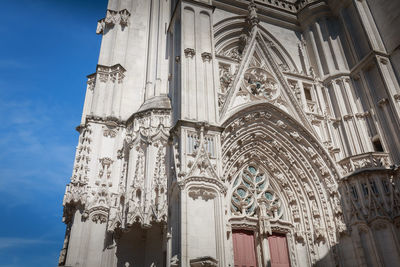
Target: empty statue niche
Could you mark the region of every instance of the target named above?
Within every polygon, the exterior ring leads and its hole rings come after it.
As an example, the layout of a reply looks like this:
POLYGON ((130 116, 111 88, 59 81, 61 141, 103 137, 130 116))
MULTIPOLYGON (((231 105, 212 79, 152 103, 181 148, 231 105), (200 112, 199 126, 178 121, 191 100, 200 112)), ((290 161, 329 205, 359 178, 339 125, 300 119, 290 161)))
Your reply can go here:
POLYGON ((117 250, 116 254, 117 258, 117 267, 148 266, 165 266, 165 248, 163 245, 165 242, 163 230, 163 225, 154 223, 152 225, 145 229, 136 224, 131 227, 129 232, 122 233, 120 238, 117 241, 117 250))

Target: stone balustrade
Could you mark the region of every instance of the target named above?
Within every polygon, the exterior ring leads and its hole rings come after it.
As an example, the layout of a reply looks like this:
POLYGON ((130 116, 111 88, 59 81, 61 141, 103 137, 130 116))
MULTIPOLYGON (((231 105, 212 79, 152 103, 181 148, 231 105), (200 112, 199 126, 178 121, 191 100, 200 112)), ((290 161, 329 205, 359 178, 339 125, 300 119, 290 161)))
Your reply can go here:
POLYGON ((315 2, 319 2, 322 0, 300 0, 296 2, 296 6, 298 11, 299 11, 308 5, 315 2))
POLYGON ((343 159, 339 163, 340 168, 342 176, 346 176, 352 173, 363 169, 378 168, 389 168, 391 164, 391 161, 388 153, 382 152, 371 152, 348 157, 343 159))
POLYGON ((282 0, 259 0, 255 2, 257 2, 265 4, 269 6, 286 10, 292 12, 297 12, 298 9, 297 8, 295 4, 288 1, 282 0))

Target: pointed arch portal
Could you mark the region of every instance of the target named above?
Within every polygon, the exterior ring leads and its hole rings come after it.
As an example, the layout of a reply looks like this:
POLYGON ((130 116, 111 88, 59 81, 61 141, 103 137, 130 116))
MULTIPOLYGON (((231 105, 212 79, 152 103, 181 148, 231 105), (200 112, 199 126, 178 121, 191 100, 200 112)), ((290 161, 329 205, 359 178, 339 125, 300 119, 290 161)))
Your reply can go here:
MULTIPOLYGON (((230 207, 229 221, 236 241, 235 231, 244 230, 254 231, 258 258, 265 263, 272 260, 281 259, 283 266, 288 266, 281 251, 276 251, 277 247, 282 250, 287 244, 290 258, 290 266, 302 266, 302 264, 312 264, 324 253, 329 255, 330 248, 336 244, 338 239, 338 233, 343 230, 342 212, 340 206, 340 196, 337 190, 338 173, 330 157, 323 147, 306 128, 301 125, 288 114, 270 103, 255 104, 245 106, 222 124, 225 128, 222 134, 222 152, 224 165, 223 178, 230 185, 226 197, 230 207), (304 247, 309 251, 307 262, 297 262, 300 247, 304 247)), ((236 250, 239 245, 235 244, 236 250)))

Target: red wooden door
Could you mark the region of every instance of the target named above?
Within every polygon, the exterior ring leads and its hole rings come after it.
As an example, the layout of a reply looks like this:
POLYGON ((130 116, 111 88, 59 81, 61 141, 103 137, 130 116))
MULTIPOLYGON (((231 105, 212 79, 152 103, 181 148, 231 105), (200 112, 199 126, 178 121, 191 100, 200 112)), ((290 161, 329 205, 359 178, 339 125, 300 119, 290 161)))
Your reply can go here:
POLYGON ((271 267, 290 267, 290 264, 287 245, 286 236, 282 235, 277 235, 273 235, 268 237, 268 240, 271 258, 271 267))
POLYGON ((254 236, 253 232, 249 231, 240 230, 238 231, 234 231, 233 234, 234 259, 234 267, 255 267, 257 266, 256 262, 256 258, 254 242, 254 236))

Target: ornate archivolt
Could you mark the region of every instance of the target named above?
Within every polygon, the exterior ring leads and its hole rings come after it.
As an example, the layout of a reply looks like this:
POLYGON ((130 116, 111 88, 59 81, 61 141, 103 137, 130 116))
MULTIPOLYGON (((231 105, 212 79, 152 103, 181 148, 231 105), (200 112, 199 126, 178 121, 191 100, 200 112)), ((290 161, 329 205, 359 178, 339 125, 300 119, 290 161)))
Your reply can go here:
POLYGON ((258 206, 262 215, 271 219, 280 219, 283 215, 283 209, 282 202, 278 193, 272 186, 271 182, 267 174, 261 171, 257 163, 249 165, 243 169, 236 178, 232 185, 231 209, 231 213, 236 216, 247 216, 252 217, 256 215, 257 213, 256 207, 258 206))
MULTIPOLYGON (((339 193, 337 189, 338 175, 334 165, 327 153, 312 135, 287 114, 271 104, 265 103, 244 108, 224 123, 225 129, 222 134, 223 166, 223 178, 230 186, 227 195, 230 206, 230 222, 234 228, 234 224, 263 227, 261 232, 278 231, 285 232, 294 238, 293 242, 304 243, 310 252, 310 261, 314 263, 317 259, 316 246, 322 242, 331 247, 337 243, 339 235, 346 229, 343 219, 339 193)), ((295 253, 292 246, 291 253, 295 253)))

